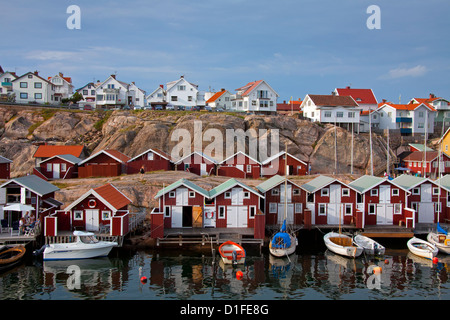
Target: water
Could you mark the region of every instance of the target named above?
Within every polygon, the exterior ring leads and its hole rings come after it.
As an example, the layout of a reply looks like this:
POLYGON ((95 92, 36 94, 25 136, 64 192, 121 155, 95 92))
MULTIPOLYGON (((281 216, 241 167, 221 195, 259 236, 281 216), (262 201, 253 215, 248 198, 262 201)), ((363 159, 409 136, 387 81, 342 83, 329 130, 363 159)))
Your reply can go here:
POLYGON ((241 300, 390 300, 445 300, 450 299, 449 273, 450 257, 439 255, 439 263, 435 264, 431 261, 411 255, 405 246, 398 249, 388 249, 384 257, 377 259, 362 256, 356 259, 348 259, 321 249, 315 252, 299 252, 288 259, 275 259, 267 253, 249 252, 245 265, 235 268, 223 266, 217 256, 214 264, 211 252, 198 253, 183 251, 131 251, 122 249, 115 251, 107 258, 60 262, 45 262, 30 257, 21 265, 0 275, 0 299, 41 300, 181 300, 185 301, 200 300, 204 301, 241 300), (379 274, 374 274, 373 270, 374 266, 380 266, 383 271, 379 274), (243 272, 243 277, 239 280, 235 274, 239 270, 243 272), (148 277, 146 282, 140 282, 142 276, 148 277))

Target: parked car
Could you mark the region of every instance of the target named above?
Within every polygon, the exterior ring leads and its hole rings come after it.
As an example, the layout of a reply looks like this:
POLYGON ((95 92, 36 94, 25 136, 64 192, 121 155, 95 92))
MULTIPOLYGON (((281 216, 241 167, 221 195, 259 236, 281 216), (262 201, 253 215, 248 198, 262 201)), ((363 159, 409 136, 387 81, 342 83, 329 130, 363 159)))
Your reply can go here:
POLYGON ((210 112, 212 111, 212 108, 209 106, 205 106, 204 110, 210 112))
POLYGON ((222 108, 216 108, 216 112, 224 112, 224 109, 222 108))
POLYGON ((175 107, 172 105, 167 105, 166 108, 166 110, 175 110, 175 107))
POLYGON ((158 105, 159 106, 155 106, 155 110, 163 110, 162 106, 158 105))

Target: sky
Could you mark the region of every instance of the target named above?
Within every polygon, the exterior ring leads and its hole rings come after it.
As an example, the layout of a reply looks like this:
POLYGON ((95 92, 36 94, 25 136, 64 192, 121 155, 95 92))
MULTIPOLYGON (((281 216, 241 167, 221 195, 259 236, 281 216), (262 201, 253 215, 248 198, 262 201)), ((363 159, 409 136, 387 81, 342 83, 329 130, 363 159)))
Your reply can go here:
POLYGON ((76 89, 92 81, 105 81, 112 73, 121 81, 134 83, 149 94, 160 85, 178 79, 181 75, 204 91, 226 89, 233 93, 238 88, 252 81, 263 79, 279 94, 278 103, 291 98, 303 100, 307 94, 330 94, 336 87, 371 88, 378 100, 406 103, 412 98, 426 97, 431 93, 450 100, 450 1, 446 0, 330 0, 183 0, 130 0, 126 1, 46 0, 19 0, 0 3, 2 39, 0 50, 0 64, 4 70, 13 71, 20 75, 37 70, 42 77, 53 76, 60 72, 71 78, 76 89), (66 22, 74 22, 73 11, 66 12, 71 4, 80 7, 80 29, 69 29, 66 22), (379 29, 368 28, 368 24, 378 23, 379 29), (367 8, 377 5, 379 14, 367 8))

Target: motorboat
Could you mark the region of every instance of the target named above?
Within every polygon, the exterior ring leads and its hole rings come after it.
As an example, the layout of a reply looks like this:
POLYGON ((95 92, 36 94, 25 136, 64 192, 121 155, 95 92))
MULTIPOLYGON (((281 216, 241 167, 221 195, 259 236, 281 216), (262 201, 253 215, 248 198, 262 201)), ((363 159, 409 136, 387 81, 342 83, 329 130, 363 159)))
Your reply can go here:
POLYGON ((294 253, 296 249, 297 243, 297 239, 294 234, 287 231, 286 228, 286 220, 285 220, 279 232, 275 233, 271 240, 269 244, 269 251, 273 256, 278 257, 283 257, 288 256, 294 253))
POLYGON ((440 227, 439 222, 437 225, 437 230, 429 233, 427 236, 428 243, 429 242, 437 247, 439 251, 446 254, 450 254, 450 236, 449 236, 447 231, 440 227))
POLYGON ((238 244, 232 241, 226 241, 220 245, 218 250, 224 264, 231 264, 235 265, 239 264, 243 264, 245 263, 246 253, 244 248, 238 244))
POLYGON ((25 255, 26 251, 25 247, 21 245, 16 245, 18 246, 5 246, 1 249, 0 254, 0 272, 11 268, 15 266, 20 263, 23 259, 25 255))
POLYGON ((429 259, 433 259, 438 253, 438 248, 433 244, 424 240, 420 239, 416 237, 414 237, 407 241, 407 246, 411 253, 415 254, 415 255, 429 259))
POLYGON ((334 232, 330 232, 324 235, 324 240, 325 244, 328 250, 346 257, 355 258, 359 256, 363 253, 364 249, 363 247, 353 241, 351 237, 344 234, 334 232))
POLYGON ((75 242, 69 243, 58 243, 46 245, 43 251, 43 260, 63 260, 84 259, 108 256, 113 247, 118 246, 118 242, 103 241, 99 241, 92 232, 74 231, 73 234, 75 237, 75 242))
POLYGON ((370 238, 366 236, 359 234, 354 237, 354 242, 364 248, 364 253, 368 254, 369 255, 384 255, 385 251, 385 247, 381 245, 381 244, 370 238))

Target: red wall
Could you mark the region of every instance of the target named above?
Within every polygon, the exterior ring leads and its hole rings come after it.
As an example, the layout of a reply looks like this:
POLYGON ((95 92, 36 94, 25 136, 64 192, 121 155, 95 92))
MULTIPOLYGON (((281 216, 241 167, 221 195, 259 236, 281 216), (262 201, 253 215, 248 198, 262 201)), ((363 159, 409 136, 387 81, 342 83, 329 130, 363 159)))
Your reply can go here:
POLYGON ((147 153, 138 158, 132 161, 127 163, 127 173, 132 174, 139 173, 141 167, 144 166, 145 173, 146 172, 163 170, 167 171, 172 169, 172 165, 170 161, 161 157, 157 154, 153 152, 153 160, 147 160, 147 153))
MULTIPOLYGON (((74 164, 59 158, 54 158, 52 159, 42 163, 41 161, 40 166, 40 173, 42 174, 49 179, 53 179, 53 171, 47 171, 47 164, 51 163, 53 169, 53 164, 66 164, 66 170, 64 171, 63 172, 60 168, 60 179, 64 178, 65 175, 68 170, 72 167, 74 167, 74 164)), ((72 178, 78 176, 74 174, 78 171, 71 171, 73 172, 66 177, 67 179, 72 178)))
POLYGON ((0 179, 10 179, 10 163, 3 163, 1 164, 0 165, 0 179))
MULTIPOLYGON (((281 175, 285 175, 286 161, 283 157, 285 155, 283 155, 278 158, 272 161, 268 164, 263 166, 263 172, 264 172, 268 173, 263 175, 269 177, 276 175, 276 174, 281 175), (272 169, 268 167, 272 165, 274 170, 278 168, 277 172, 269 172, 267 171, 272 169)), ((293 166, 293 170, 291 175, 306 175, 308 172, 308 166, 301 162, 288 155, 287 158, 287 165, 292 166, 293 166), (301 168, 297 169, 298 166, 301 166, 301 168)))
POLYGON ((180 171, 185 171, 185 163, 189 163, 189 167, 188 171, 195 174, 200 175, 201 173, 201 168, 200 164, 204 163, 206 164, 206 168, 207 174, 211 175, 215 174, 215 164, 211 162, 203 157, 197 154, 193 154, 190 158, 184 160, 184 161, 177 165, 177 170, 180 171))

